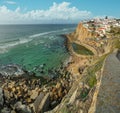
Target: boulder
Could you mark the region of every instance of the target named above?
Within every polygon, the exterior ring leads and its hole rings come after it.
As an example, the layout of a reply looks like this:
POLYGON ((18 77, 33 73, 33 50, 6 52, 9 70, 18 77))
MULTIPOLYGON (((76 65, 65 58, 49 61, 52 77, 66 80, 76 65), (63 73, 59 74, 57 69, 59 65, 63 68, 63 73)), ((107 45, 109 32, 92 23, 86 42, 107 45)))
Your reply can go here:
POLYGON ((0 69, 0 75, 3 76, 7 77, 8 76, 14 76, 12 75, 17 76, 19 76, 25 74, 24 70, 19 66, 14 64, 15 65, 9 65, 1 66, 0 69))
POLYGON ((34 106, 36 113, 38 113, 38 109, 41 102, 44 97, 44 93, 41 92, 40 94, 36 99, 34 103, 34 106))
POLYGON ((10 113, 10 109, 6 107, 4 108, 0 111, 0 113, 10 113))
POLYGON ((61 86, 61 83, 57 82, 56 87, 58 90, 61 86))
POLYGON ((39 106, 38 107, 37 112, 35 113, 43 113, 49 110, 50 106, 50 97, 49 93, 47 93, 42 100, 39 106))
POLYGON ((48 92, 43 99, 40 106, 41 106, 41 112, 43 113, 48 110, 49 110, 50 100, 50 96, 48 92))
POLYGON ((15 105, 15 111, 18 113, 32 113, 29 107, 25 105, 20 102, 17 102, 15 105))
POLYGON ((36 99, 38 95, 38 91, 34 90, 32 90, 32 95, 29 97, 33 100, 35 100, 36 99))

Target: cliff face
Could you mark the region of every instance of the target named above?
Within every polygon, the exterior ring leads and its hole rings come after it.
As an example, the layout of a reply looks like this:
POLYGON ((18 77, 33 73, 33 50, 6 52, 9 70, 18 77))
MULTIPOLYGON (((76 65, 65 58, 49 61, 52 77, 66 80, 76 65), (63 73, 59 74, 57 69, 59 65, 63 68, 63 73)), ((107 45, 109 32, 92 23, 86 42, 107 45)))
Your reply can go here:
POLYGON ((75 39, 73 40, 78 40, 82 42, 83 40, 84 42, 86 38, 88 38, 92 37, 92 33, 89 31, 88 30, 88 29, 83 26, 82 23, 79 23, 75 31, 76 32, 71 33, 70 36, 71 37, 75 39))
MULTIPOLYGON (((67 95, 64 97, 59 105, 51 111, 45 112, 48 113, 99 113, 116 112, 116 113, 120 111, 120 107, 118 106, 119 100, 117 96, 114 92, 118 92, 116 93, 119 94, 119 91, 115 89, 120 89, 113 84, 110 84, 114 81, 119 87, 118 83, 119 79, 118 74, 118 69, 120 65, 118 67, 119 61, 115 58, 111 57, 106 59, 106 56, 110 54, 105 54, 103 53, 99 56, 90 57, 82 56, 77 56, 76 54, 72 54, 72 59, 69 66, 67 67, 70 67, 70 72, 72 72, 71 81, 73 82, 69 91, 67 95), (117 65, 117 69, 114 65, 113 64, 117 65), (108 76, 103 76, 106 75, 106 71, 108 76), (113 75, 117 75, 114 78, 113 75), (80 71, 77 73, 78 69, 80 71), (105 62, 105 58, 107 62, 105 62), (111 108, 111 109, 108 108, 112 107, 111 108), (107 87, 110 86, 112 87, 107 87)), ((78 44, 83 45, 84 43, 89 46, 97 48, 98 52, 101 49, 108 49, 107 46, 112 45, 113 47, 120 48, 115 46, 117 44, 114 41, 106 42, 106 46, 102 45, 104 48, 96 46, 95 44, 99 44, 101 42, 94 41, 94 44, 91 40, 87 40, 87 38, 91 38, 95 36, 86 28, 80 23, 77 27, 75 31, 67 36, 69 40, 70 44, 69 45, 74 42, 78 44)), ((117 56, 120 61, 120 52, 119 53, 118 51, 117 56)), ((109 50, 111 51, 112 50, 109 46, 109 50)), ((104 39, 103 42, 101 41, 104 45, 104 39)), ((69 50, 71 51, 71 47, 69 50)))
POLYGON ((91 43, 91 38, 95 37, 97 35, 91 31, 89 31, 89 29, 85 27, 82 23, 79 23, 75 31, 67 35, 68 38, 71 43, 75 42, 76 43, 81 45, 87 48, 94 53, 95 56, 97 53, 96 49, 93 47, 93 46, 97 43, 92 41, 91 43))

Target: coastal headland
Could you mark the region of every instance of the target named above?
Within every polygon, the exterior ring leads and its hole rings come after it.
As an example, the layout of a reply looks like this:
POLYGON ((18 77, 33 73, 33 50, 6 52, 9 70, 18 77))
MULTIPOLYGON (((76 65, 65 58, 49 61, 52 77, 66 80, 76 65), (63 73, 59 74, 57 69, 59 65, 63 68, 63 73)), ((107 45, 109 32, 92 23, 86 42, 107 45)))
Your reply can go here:
MULTIPOLYGON (((120 27, 114 25, 115 20, 108 19, 104 19, 97 22, 99 20, 92 20, 83 22, 78 25, 75 31, 69 34, 66 34, 67 41, 66 42, 67 47, 70 54, 71 55, 66 65, 62 65, 59 69, 51 70, 51 73, 55 73, 57 76, 52 78, 40 77, 36 77, 34 74, 20 68, 16 65, 13 67, 10 66, 6 69, 3 67, 4 70, 7 70, 7 74, 4 72, 0 74, 0 80, 1 78, 0 85, 1 85, 0 90, 0 112, 3 113, 50 113, 100 113, 101 107, 106 113, 110 113, 105 106, 109 105, 105 103, 111 102, 108 107, 113 107, 115 108, 111 110, 120 111, 119 105, 119 101, 116 101, 119 97, 119 91, 115 90, 117 89, 119 90, 119 82, 116 81, 120 79, 118 75, 119 75, 119 71, 115 73, 113 73, 115 66, 119 66, 118 61, 114 63, 114 60, 116 60, 116 57, 110 57, 115 50, 117 55, 119 59, 120 39, 120 27), (114 93, 109 85, 110 85, 110 78, 116 82, 112 84, 112 88, 117 92, 113 96, 113 92, 114 93), (110 98, 107 100, 108 95, 109 91, 112 94, 110 98), (111 69, 109 63, 111 61, 114 68, 111 69), (106 74, 106 66, 108 66, 107 71, 112 71, 106 74), (16 70, 11 74, 8 70, 16 70), (115 101, 114 106, 111 105, 113 100, 115 101), (104 92, 105 96, 103 98, 102 95, 104 92), (113 75, 116 78, 112 79, 113 75), (104 29, 101 30, 101 26, 103 29, 103 25, 104 29), (101 88, 105 85, 105 88, 101 88), (105 26, 104 22, 106 23, 105 26), (109 79, 106 79, 108 77, 109 79), (107 88, 107 90, 104 89, 107 88)), ((117 19, 115 23, 120 23, 117 19)), ((118 70, 118 68, 115 69, 118 70)))

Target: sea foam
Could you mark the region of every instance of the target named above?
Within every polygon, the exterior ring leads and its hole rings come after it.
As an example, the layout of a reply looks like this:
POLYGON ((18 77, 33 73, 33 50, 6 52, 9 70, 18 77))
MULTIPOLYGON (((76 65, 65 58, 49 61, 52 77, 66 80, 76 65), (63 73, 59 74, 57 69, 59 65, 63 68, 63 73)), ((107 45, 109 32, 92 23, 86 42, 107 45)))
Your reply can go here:
POLYGON ((0 53, 3 53, 8 52, 8 49, 17 45, 27 43, 33 40, 29 38, 30 39, 18 39, 18 41, 11 42, 2 44, 0 44, 0 53))
POLYGON ((47 32, 40 33, 29 36, 29 38, 33 38, 45 35, 49 34, 54 33, 65 31, 69 30, 70 28, 69 29, 65 28, 64 29, 51 31, 47 32))
MULTIPOLYGON (((66 29, 68 28, 63 28, 65 29, 51 31, 47 32, 41 32, 43 33, 34 34, 27 37, 29 38, 20 38, 15 41, 14 39, 12 43, 12 39, 10 42, 3 43, 5 44, 0 44, 0 54, 2 54, 6 52, 8 52, 9 48, 22 44, 27 43, 31 41, 35 38, 41 36, 48 35, 49 34, 63 32, 68 30, 72 28, 66 29)), ((49 39, 54 40, 55 38, 56 37, 53 36, 49 37, 49 39)), ((45 42, 40 42, 43 43, 45 42)))

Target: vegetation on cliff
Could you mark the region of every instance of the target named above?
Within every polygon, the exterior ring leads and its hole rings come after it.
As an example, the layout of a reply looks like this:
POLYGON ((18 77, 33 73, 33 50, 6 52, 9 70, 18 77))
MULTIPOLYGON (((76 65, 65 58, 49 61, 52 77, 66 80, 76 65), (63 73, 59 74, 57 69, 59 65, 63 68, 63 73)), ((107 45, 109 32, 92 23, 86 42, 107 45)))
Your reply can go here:
POLYGON ((97 58, 96 62, 87 69, 86 72, 87 73, 85 79, 84 77, 85 80, 86 85, 87 84, 92 88, 96 85, 97 81, 96 76, 96 72, 98 72, 102 67, 105 59, 108 54, 106 54, 102 56, 97 58))

